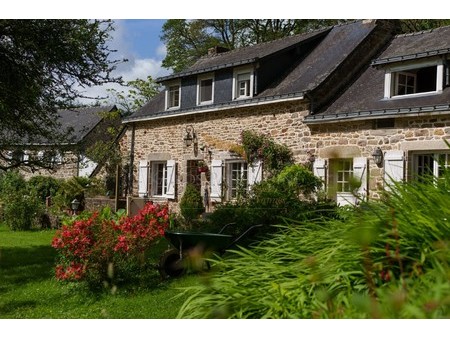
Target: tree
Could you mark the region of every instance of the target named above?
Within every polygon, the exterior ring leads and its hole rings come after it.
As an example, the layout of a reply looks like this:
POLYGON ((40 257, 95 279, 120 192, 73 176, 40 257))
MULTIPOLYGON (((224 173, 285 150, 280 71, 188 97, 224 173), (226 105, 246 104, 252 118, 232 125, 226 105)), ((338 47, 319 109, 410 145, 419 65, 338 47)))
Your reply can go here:
MULTIPOLYGON (((113 26, 112 21, 94 20, 0 20, 0 160, 10 160, 6 151, 21 144, 40 144, 43 140, 55 144, 61 144, 68 141, 68 131, 60 130, 56 116, 58 108, 66 108, 72 105, 75 99, 85 97, 82 92, 84 87, 103 84, 109 82, 121 82, 121 78, 116 78, 111 75, 117 64, 123 60, 111 60, 110 55, 114 50, 109 49, 107 45, 113 26)), ((12 166, 19 166, 24 164, 17 161, 12 166)), ((9 166, 1 166, 5 170, 9 166)))
POLYGON ((119 91, 113 88, 107 90, 110 96, 109 100, 114 102, 120 110, 123 116, 127 116, 136 111, 153 98, 157 94, 160 92, 160 88, 158 84, 153 80, 151 76, 148 76, 146 80, 140 79, 129 81, 125 84, 129 89, 127 93, 124 91, 119 91))

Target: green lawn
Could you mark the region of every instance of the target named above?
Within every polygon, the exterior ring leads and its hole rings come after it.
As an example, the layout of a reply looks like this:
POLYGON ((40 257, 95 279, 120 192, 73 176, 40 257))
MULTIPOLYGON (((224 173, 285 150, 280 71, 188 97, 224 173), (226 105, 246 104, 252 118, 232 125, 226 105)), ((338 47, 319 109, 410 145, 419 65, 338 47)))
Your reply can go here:
MULTIPOLYGON (((64 318, 131 318, 145 318, 149 319, 166 318, 175 318, 179 309, 188 295, 182 295, 181 288, 193 285, 199 281, 198 276, 191 275, 175 280, 160 283, 155 270, 155 277, 150 286, 128 286, 124 288, 119 288, 114 292, 92 293, 79 284, 73 283, 63 283, 54 279, 53 270, 56 252, 50 245, 55 231, 11 232, 5 225, 0 225, 0 318, 51 318, 55 319, 64 318)), ((160 246, 167 245, 161 242, 160 246)))

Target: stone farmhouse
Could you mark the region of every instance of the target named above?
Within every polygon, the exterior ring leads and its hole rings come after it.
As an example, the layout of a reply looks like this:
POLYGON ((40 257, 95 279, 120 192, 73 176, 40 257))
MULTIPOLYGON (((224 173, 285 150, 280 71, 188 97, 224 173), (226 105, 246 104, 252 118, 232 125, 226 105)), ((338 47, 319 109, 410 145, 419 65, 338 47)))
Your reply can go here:
POLYGON ((76 108, 58 111, 59 128, 67 134, 67 140, 63 143, 59 140, 55 141, 51 140, 42 140, 38 142, 23 144, 12 150, 7 149, 9 161, 23 164, 19 167, 21 172, 26 179, 37 175, 51 176, 57 178, 67 179, 76 176, 89 177, 95 175, 100 169, 101 165, 90 159, 86 154, 86 150, 98 141, 103 142, 109 142, 113 141, 120 136, 120 132, 116 135, 112 135, 107 132, 108 128, 115 126, 121 128, 120 116, 118 113, 115 119, 107 116, 117 111, 116 106, 96 106, 98 107, 80 108, 76 108), (39 163, 40 167, 33 166, 33 161, 39 163))
POLYGON ((242 131, 249 130, 270 135, 274 141, 290 146, 297 162, 310 165, 316 175, 322 178, 327 195, 342 205, 355 204, 361 199, 376 198, 391 180, 411 180, 429 172, 439 177, 441 165, 450 166, 450 151, 444 140, 450 138, 450 81, 449 77, 450 27, 408 35, 396 35, 396 20, 361 20, 231 51, 216 48, 185 71, 157 79, 166 89, 123 122, 128 128, 121 142, 125 152, 130 155, 131 179, 134 183, 129 192, 136 199, 147 199, 170 203, 175 209, 188 183, 196 184, 208 206, 235 198, 240 184, 249 188, 264 177, 264 163, 247 163, 232 148, 239 143, 242 131), (355 177, 361 183, 356 189, 352 181, 355 177))

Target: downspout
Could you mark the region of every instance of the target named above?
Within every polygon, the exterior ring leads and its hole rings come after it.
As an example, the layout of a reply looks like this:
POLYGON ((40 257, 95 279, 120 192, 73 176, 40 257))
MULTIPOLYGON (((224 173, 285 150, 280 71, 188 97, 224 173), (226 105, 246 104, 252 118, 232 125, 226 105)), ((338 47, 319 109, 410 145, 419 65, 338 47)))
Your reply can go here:
POLYGON ((133 191, 133 184, 134 174, 133 176, 134 168, 134 158, 135 138, 135 123, 132 123, 132 130, 131 139, 130 154, 129 173, 129 183, 128 192, 132 197, 133 191))
POLYGON ((310 114, 312 115, 314 114, 314 110, 315 110, 313 97, 311 95, 309 91, 306 91, 304 94, 304 95, 310 102, 310 114))

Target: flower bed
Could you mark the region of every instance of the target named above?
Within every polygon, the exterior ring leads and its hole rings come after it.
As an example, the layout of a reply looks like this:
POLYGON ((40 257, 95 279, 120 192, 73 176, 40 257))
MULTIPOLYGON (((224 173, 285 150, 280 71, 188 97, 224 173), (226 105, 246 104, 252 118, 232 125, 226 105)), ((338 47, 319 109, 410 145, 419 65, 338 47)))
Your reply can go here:
POLYGON ((149 263, 147 257, 148 252, 155 240, 163 236, 170 223, 168 206, 164 206, 148 202, 135 217, 127 217, 123 213, 115 214, 107 208, 100 212, 88 213, 63 226, 55 235, 51 244, 58 252, 58 262, 55 269, 56 279, 71 281, 85 280, 92 284, 100 285, 106 281, 116 282, 135 278, 137 274, 149 268, 149 263))

